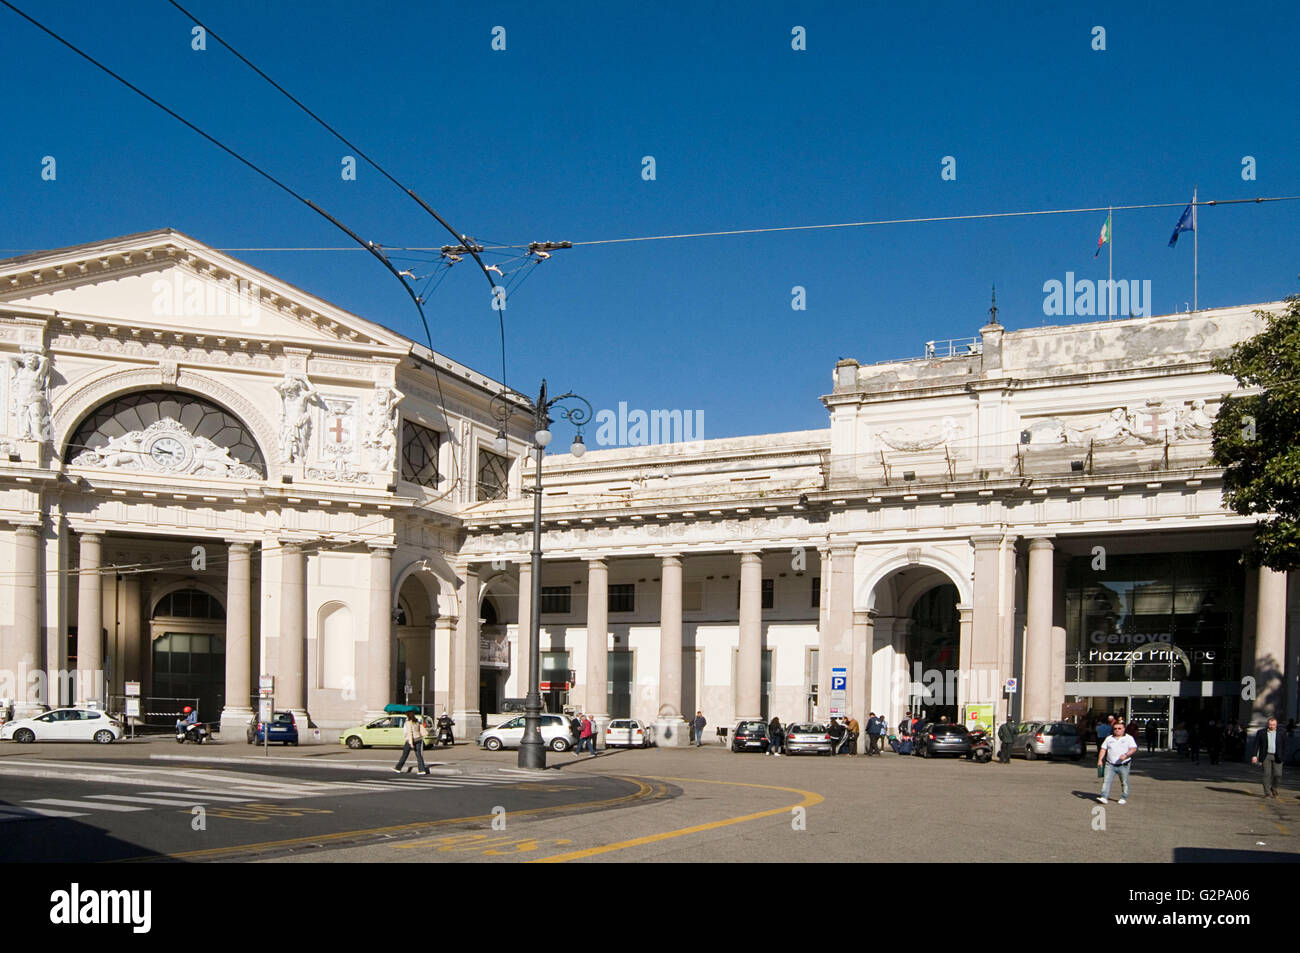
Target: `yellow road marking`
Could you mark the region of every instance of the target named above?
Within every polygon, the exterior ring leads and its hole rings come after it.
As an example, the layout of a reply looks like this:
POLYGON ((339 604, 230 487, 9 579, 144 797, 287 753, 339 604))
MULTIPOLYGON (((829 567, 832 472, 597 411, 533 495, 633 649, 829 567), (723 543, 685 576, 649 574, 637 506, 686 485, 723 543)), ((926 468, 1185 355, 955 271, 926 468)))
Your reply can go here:
MULTIPOLYGON (((285 847, 314 845, 361 836, 401 833, 407 831, 477 822, 490 822, 495 816, 490 814, 439 820, 428 820, 399 825, 302 837, 245 845, 162 854, 118 860, 109 863, 128 863, 167 859, 215 857, 253 851, 261 851, 285 847)), ((637 790, 630 794, 600 801, 584 802, 513 811, 512 816, 542 815, 574 809, 607 807, 644 798, 652 793, 652 787, 636 778, 618 776, 614 778, 637 785, 637 790)))
POLYGON ((649 779, 676 782, 718 784, 781 791, 800 795, 804 798, 800 803, 726 819, 655 834, 572 852, 533 860, 528 863, 561 863, 698 833, 787 813, 796 808, 813 806, 825 801, 821 795, 795 788, 704 779, 668 778, 651 778, 649 779))

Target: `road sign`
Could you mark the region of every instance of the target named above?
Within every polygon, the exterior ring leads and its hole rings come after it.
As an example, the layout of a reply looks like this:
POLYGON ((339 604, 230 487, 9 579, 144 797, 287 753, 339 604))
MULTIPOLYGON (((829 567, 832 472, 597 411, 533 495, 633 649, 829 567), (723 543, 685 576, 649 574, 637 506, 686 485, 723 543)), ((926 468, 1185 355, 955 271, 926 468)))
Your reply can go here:
POLYGON ((258 720, 265 725, 271 721, 273 716, 273 699, 267 695, 259 699, 258 710, 258 720))
POLYGON ((1017 692, 1017 679, 1013 677, 1011 678, 1007 678, 1005 682, 1005 691, 1010 694, 1013 694, 1017 692))
POLYGON ((134 698, 126 698, 125 703, 126 709, 125 713, 127 717, 140 717, 140 699, 136 697, 134 698))
POLYGON ((841 717, 846 713, 847 673, 847 668, 841 667, 834 667, 831 672, 830 717, 834 718, 841 717))
POLYGON ((129 681, 125 683, 124 693, 126 697, 140 697, 140 682, 135 682, 129 681))
POLYGON ((273 692, 274 680, 274 676, 266 675, 261 675, 259 678, 259 694, 264 695, 268 695, 273 692))

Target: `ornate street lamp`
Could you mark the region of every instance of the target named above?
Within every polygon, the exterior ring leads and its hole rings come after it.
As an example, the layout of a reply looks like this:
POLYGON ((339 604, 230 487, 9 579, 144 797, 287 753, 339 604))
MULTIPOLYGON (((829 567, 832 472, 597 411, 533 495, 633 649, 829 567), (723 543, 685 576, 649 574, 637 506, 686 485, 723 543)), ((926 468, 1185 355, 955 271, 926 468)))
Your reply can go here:
MULTIPOLYGON (((542 464, 545 448, 553 440, 549 427, 552 421, 549 413, 552 408, 579 429, 569 450, 577 458, 586 452, 580 430, 594 415, 591 403, 571 391, 548 400, 546 383, 543 379, 537 403, 532 407, 534 428, 533 443, 535 471, 534 486, 533 547, 531 553, 531 591, 529 629, 529 688, 525 701, 525 728, 519 751, 518 767, 541 769, 546 768, 546 750, 540 731, 542 704, 540 692, 540 631, 542 464), (580 402, 570 407, 556 406, 567 400, 580 402)), ((499 408, 496 412, 501 425, 495 445, 504 450, 506 425, 511 409, 502 394, 493 403, 499 408)))

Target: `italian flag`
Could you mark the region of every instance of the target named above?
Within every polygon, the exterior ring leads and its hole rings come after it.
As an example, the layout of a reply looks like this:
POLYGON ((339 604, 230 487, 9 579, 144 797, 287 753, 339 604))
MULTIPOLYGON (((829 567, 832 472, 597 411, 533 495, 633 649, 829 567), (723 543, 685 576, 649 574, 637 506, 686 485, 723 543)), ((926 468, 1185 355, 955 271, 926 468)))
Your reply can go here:
POLYGON ((1097 258, 1103 245, 1111 240, 1111 216, 1108 212, 1108 216, 1101 230, 1098 241, 1097 248, 1094 254, 1094 258, 1097 258))

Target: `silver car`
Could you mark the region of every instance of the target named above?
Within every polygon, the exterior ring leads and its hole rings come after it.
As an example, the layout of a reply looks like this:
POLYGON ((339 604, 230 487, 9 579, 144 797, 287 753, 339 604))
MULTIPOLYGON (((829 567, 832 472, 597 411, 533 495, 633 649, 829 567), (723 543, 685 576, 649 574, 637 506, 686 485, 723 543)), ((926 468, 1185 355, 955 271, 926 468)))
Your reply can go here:
POLYGON ((814 723, 787 725, 783 749, 784 753, 791 754, 810 752, 830 755, 833 749, 833 742, 826 725, 814 723))
MULTIPOLYGON (((562 715, 550 714, 542 714, 540 727, 543 744, 553 751, 564 752, 575 746, 578 739, 578 733, 574 727, 574 722, 562 715)), ((477 738, 477 745, 490 751, 519 747, 523 737, 526 717, 519 715, 508 720, 502 724, 484 731, 477 738)))
POLYGON ((1012 743, 1012 754, 1022 754, 1026 760, 1033 760, 1040 757, 1070 757, 1078 761, 1083 755, 1083 743, 1074 724, 1067 722, 1026 722, 1018 725, 1017 734, 1012 743))

